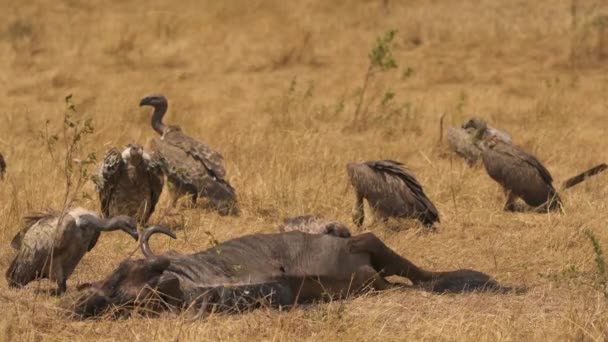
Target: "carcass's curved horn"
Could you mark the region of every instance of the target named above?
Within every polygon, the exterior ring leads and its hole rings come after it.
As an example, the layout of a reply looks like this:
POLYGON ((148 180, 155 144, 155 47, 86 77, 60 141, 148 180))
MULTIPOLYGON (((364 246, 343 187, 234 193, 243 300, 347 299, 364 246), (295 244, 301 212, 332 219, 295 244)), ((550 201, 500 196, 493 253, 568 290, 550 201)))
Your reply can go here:
POLYGON ((149 246, 148 241, 151 235, 157 233, 161 233, 171 237, 171 238, 176 239, 176 235, 168 230, 164 228, 157 226, 152 226, 152 227, 145 229, 141 236, 141 240, 140 245, 142 252, 146 258, 151 258, 156 256, 152 251, 149 246))

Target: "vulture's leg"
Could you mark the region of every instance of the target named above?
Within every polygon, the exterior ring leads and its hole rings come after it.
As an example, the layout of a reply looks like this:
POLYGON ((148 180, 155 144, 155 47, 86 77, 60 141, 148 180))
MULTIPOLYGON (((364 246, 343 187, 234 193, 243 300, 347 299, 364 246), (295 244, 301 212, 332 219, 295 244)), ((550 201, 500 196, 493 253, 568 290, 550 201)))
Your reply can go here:
POLYGON ((355 202, 352 213, 352 219, 355 225, 360 226, 363 224, 364 220, 364 208, 363 197, 358 191, 355 195, 355 202))
POLYGON ((170 188, 171 206, 174 208, 176 208, 178 199, 179 199, 180 195, 180 193, 176 188, 172 187, 170 188))
POLYGON ((377 237, 372 233, 365 233, 350 238, 349 243, 349 248, 352 253, 369 253, 371 258, 372 267, 384 277, 395 275, 408 278, 414 284, 431 291, 442 292, 459 292, 467 290, 482 289, 496 289, 501 287, 487 275, 478 271, 470 270, 460 270, 444 272, 432 272, 421 269, 407 259, 402 257, 388 247, 377 237))
POLYGON ((58 288, 54 294, 58 296, 62 295, 67 289, 67 278, 64 274, 63 270, 61 267, 57 267, 55 271, 56 280, 58 288))
POLYGON ((503 210, 513 212, 517 211, 516 202, 517 196, 513 194, 510 190, 505 189, 505 193, 507 197, 507 199, 503 210))

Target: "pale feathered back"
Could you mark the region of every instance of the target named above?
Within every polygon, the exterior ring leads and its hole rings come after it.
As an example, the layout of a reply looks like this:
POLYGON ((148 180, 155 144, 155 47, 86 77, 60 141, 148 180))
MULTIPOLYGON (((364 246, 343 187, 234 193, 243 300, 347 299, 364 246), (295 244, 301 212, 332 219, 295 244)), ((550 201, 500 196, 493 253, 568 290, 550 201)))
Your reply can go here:
POLYGON ((53 210, 28 215, 24 219, 24 226, 11 242, 11 246, 18 252, 5 273, 9 286, 14 287, 24 286, 33 280, 47 278, 57 281, 59 294, 66 290, 66 282, 85 253, 94 247, 102 231, 120 229, 128 233, 137 240, 138 235, 135 222, 132 218, 121 216, 108 220, 100 219, 97 214, 82 208, 76 208, 69 210, 62 218, 60 212, 53 210))

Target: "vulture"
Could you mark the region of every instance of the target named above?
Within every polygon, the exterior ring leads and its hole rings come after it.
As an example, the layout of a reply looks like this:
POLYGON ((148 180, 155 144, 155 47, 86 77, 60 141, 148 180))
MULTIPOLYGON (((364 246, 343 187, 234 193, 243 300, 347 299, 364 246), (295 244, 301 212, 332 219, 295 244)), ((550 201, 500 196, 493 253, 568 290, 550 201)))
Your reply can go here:
MULTIPOLYGON (((485 127, 483 121, 480 125, 473 127, 473 132, 475 143, 482 151, 481 155, 485 169, 490 177, 501 185, 507 197, 504 210, 509 211, 517 211, 515 200, 519 198, 537 211, 549 211, 562 210, 562 203, 557 191, 553 185, 553 179, 550 173, 542 163, 533 155, 516 145, 506 142, 498 136, 493 135, 484 137, 485 127)), ((604 164, 600 164, 584 172, 565 181, 562 188, 564 190, 577 184, 589 177, 604 171, 608 166, 604 164)))
POLYGON ((101 211, 105 218, 120 215, 125 215, 133 217, 141 224, 145 224, 153 213, 162 191, 164 181, 162 172, 157 163, 153 162, 148 154, 143 151, 143 146, 136 144, 130 144, 122 151, 116 148, 112 148, 107 151, 102 162, 99 166, 98 171, 94 178, 101 206, 101 211))
POLYGON ((326 234, 346 238, 351 236, 351 233, 348 227, 340 222, 328 220, 319 216, 309 215, 303 215, 286 218, 284 221, 278 228, 279 232, 285 232, 298 231, 311 234, 326 234))
POLYGON ((353 211, 353 221, 357 226, 361 226, 364 220, 364 212, 363 199, 367 200, 376 217, 385 220, 389 217, 398 217, 415 218, 427 226, 432 226, 435 222, 439 222, 439 212, 424 192, 422 187, 415 177, 413 172, 404 167, 402 163, 391 160, 377 160, 347 164, 347 172, 355 192, 356 199, 353 211))
POLYGON ((66 281, 86 252, 93 249, 101 233, 107 231, 121 230, 129 234, 137 241, 138 237, 135 220, 127 216, 117 216, 110 219, 102 219, 95 213, 79 207, 68 211, 62 216, 60 212, 52 210, 44 212, 30 214, 24 218, 24 227, 12 240, 11 245, 17 252, 5 275, 10 287, 22 287, 34 280, 45 278, 56 281, 58 286, 57 295, 66 292, 66 281))
POLYGON ((7 166, 4 158, 1 152, 0 155, 0 180, 3 180, 6 172, 6 168, 7 166))
POLYGON ((207 198, 211 206, 222 215, 236 215, 239 211, 235 190, 225 178, 226 174, 223 164, 223 156, 208 146, 185 134, 179 126, 166 126, 162 121, 168 107, 167 99, 161 95, 153 95, 143 98, 140 102, 140 106, 150 106, 154 108, 151 124, 154 130, 161 136, 150 141, 150 148, 153 154, 153 159, 157 160, 169 183, 173 207, 181 195, 191 195, 192 202, 196 205, 197 197, 201 196, 207 198))
POLYGON ((556 190, 552 185, 553 179, 550 173, 536 157, 515 145, 509 144, 495 138, 491 138, 481 145, 483 150, 482 155, 483 164, 489 176, 502 186, 507 196, 504 211, 517 211, 515 202, 518 197, 531 206, 541 211, 552 210, 561 210, 561 200, 556 190))
POLYGON ((474 134, 478 128, 481 130, 482 137, 487 138, 493 136, 506 143, 511 144, 512 140, 511 136, 507 133, 491 127, 482 119, 478 118, 472 118, 460 127, 449 127, 447 133, 447 138, 450 148, 459 155, 465 159, 470 166, 474 165, 481 157, 481 148, 475 143, 474 134))

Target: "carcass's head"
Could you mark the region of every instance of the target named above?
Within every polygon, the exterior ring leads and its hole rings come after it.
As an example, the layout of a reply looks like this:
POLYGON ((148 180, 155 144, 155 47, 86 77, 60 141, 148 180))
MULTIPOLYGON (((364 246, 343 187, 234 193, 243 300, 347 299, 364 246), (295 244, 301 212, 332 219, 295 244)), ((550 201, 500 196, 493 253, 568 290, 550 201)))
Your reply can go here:
POLYGON ((89 318, 109 314, 116 316, 128 315, 134 308, 142 308, 147 312, 157 312, 172 307, 180 305, 183 297, 178 279, 173 275, 165 272, 171 263, 167 257, 159 256, 153 258, 123 261, 111 275, 104 280, 90 284, 80 285, 78 294, 66 298, 61 302, 61 307, 69 311, 74 318, 89 318))

